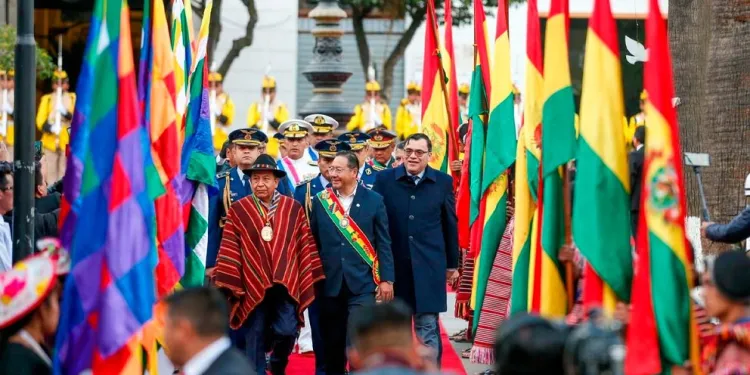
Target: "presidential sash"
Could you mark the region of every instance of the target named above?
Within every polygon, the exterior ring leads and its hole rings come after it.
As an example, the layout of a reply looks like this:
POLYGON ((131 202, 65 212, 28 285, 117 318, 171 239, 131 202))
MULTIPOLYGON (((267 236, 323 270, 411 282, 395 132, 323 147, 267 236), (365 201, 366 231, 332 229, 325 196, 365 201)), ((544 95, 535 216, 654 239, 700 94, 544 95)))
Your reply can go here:
POLYGON ((373 274, 373 279, 376 285, 380 285, 380 280, 379 263, 376 251, 368 239, 359 227, 345 212, 338 198, 330 187, 317 194, 325 211, 332 221, 334 225, 366 263, 366 264, 372 268, 373 274))

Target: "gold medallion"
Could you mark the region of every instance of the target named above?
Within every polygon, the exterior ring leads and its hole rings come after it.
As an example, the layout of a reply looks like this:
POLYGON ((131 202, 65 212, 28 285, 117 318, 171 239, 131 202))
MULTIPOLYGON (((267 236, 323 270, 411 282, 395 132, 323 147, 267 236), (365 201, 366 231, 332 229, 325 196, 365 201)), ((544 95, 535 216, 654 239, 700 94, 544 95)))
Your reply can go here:
POLYGON ((349 219, 346 217, 345 217, 340 220, 340 226, 343 228, 347 228, 349 225, 349 219))
POLYGON ((273 230, 270 224, 266 224, 262 229, 261 232, 261 236, 264 241, 269 242, 273 239, 273 230))

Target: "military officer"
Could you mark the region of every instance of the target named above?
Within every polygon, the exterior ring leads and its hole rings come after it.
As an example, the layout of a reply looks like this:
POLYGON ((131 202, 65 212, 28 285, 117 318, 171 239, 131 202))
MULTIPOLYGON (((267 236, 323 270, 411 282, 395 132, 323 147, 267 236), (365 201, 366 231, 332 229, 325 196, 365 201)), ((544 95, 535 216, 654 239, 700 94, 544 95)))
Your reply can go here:
POLYGON ((361 184, 370 190, 375 180, 375 171, 366 161, 369 155, 369 150, 368 141, 370 138, 367 134, 357 131, 350 132, 344 133, 338 137, 338 140, 348 143, 351 149, 358 157, 360 165, 360 169, 358 174, 358 178, 361 184))
POLYGON ((421 86, 415 82, 410 82, 407 86, 407 97, 402 100, 397 112, 395 130, 400 140, 403 140, 410 135, 416 133, 421 132, 421 118, 422 114, 421 91, 421 86))
MULTIPOLYGON (((275 159, 279 160, 287 156, 287 151, 283 134, 279 133, 275 133, 268 142, 276 142, 278 154, 275 159)), ((264 151, 266 151, 266 145, 264 145, 264 151)), ((267 151, 266 153, 270 155, 267 151)))
POLYGON ((641 126, 645 126, 647 124, 645 123, 646 117, 644 112, 647 98, 647 94, 645 90, 640 94, 640 100, 639 104, 641 111, 631 117, 624 125, 625 128, 624 133, 626 143, 628 150, 634 150, 634 146, 632 140, 635 134, 636 129, 641 126))
POLYGON ((387 103, 381 99, 380 94, 381 88, 379 83, 376 80, 372 79, 365 84, 365 97, 363 102, 355 106, 354 110, 354 114, 347 125, 347 130, 352 131, 358 130, 364 132, 382 125, 388 129, 392 129, 392 115, 387 103))
POLYGON ((279 186, 286 185, 289 191, 293 192, 297 185, 304 181, 312 178, 318 174, 317 162, 312 159, 306 150, 309 144, 309 137, 313 130, 312 125, 304 120, 290 120, 283 123, 279 128, 279 133, 283 134, 285 138, 285 144, 287 151, 287 156, 277 161, 278 168, 286 173, 286 177, 281 181, 279 186))
POLYGON ((382 128, 377 128, 367 133, 371 138, 367 141, 372 153, 372 157, 367 162, 375 172, 394 167, 395 161, 393 154, 395 146, 396 134, 382 128))
POLYGON ((321 114, 312 114, 303 119, 312 125, 313 129, 311 144, 308 148, 308 152, 314 161, 318 161, 318 152, 314 146, 321 141, 325 139, 333 137, 333 131, 338 128, 339 124, 336 120, 329 116, 321 114))
POLYGON ((210 99, 211 121, 212 128, 214 149, 219 153, 228 137, 228 132, 233 122, 235 111, 234 103, 223 88, 223 76, 217 72, 211 72, 209 75, 210 99))
POLYGON ((229 150, 231 145, 228 139, 222 147, 221 151, 217 157, 217 166, 216 170, 217 176, 225 172, 229 172, 232 168, 236 167, 232 158, 232 156, 229 150))
POLYGON ((274 77, 267 75, 263 77, 262 86, 262 97, 251 105, 248 111, 247 118, 247 123, 248 127, 260 129, 272 138, 267 146, 267 153, 275 158, 280 159, 279 150, 278 151, 279 144, 277 140, 272 137, 277 131, 282 123, 290 119, 289 112, 285 104, 276 98, 276 91, 277 85, 274 77))

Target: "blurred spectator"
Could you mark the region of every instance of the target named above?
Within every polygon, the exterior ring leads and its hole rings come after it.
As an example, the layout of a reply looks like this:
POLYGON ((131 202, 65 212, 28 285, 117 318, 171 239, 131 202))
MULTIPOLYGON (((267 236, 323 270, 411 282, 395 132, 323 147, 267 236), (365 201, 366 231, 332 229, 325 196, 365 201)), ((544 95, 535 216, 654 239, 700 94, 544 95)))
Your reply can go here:
POLYGON ((228 328, 228 319, 229 313, 225 298, 219 291, 211 287, 201 287, 182 290, 174 293, 166 298, 167 312, 165 322, 165 345, 169 350, 167 354, 172 363, 181 370, 180 374, 191 375, 251 375, 255 374, 245 356, 239 351, 231 346, 230 340, 226 335, 228 328))
POLYGON ((400 166, 404 161, 404 152, 405 142, 402 141, 396 145, 394 152, 395 164, 394 162, 393 168, 400 166))
POLYGON ((14 186, 12 165, 8 162, 0 161, 0 272, 8 270, 12 267, 13 256, 12 255, 12 239, 10 223, 6 221, 5 215, 13 209, 13 194, 14 186))
POLYGON ((361 309, 350 318, 349 330, 353 346, 349 354, 349 360, 352 368, 357 369, 356 374, 361 375, 413 375, 424 374, 434 368, 429 359, 423 358, 420 354, 420 345, 414 340, 412 330, 412 311, 404 302, 397 300, 393 302, 381 303, 365 309, 361 309))
POLYGON ((501 324, 497 335, 495 347, 495 357, 496 373, 504 375, 522 375, 530 374, 563 375, 563 355, 566 339, 570 329, 561 324, 555 324, 538 316, 520 313, 513 316, 501 324))

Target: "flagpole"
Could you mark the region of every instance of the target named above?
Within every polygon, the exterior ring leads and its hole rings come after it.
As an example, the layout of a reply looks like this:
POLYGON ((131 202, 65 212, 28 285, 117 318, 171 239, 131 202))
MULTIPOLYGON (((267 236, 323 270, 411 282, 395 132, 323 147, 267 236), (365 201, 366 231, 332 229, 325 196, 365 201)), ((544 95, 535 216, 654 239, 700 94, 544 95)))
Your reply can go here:
MULTIPOLYGON (((564 215, 564 227, 565 249, 572 249, 571 210, 571 190, 569 176, 570 178, 570 171, 567 164, 562 167, 564 215)), ((574 273, 573 260, 568 260, 565 264, 566 287, 568 306, 568 312, 572 311, 575 302, 574 281, 574 273)))
MULTIPOLYGON (((445 80, 446 74, 442 62, 440 50, 440 43, 438 35, 437 19, 434 5, 432 0, 427 0, 427 6, 428 16, 432 18, 434 27, 434 31, 433 33, 435 40, 435 44, 437 48, 436 55, 438 59, 438 64, 441 74, 440 81, 448 119, 448 145, 449 149, 445 151, 448 156, 452 154, 449 150, 453 150, 453 155, 456 156, 457 148, 453 119, 450 113, 450 101, 445 80)), ((456 179, 455 172, 451 168, 451 175, 456 179)))

